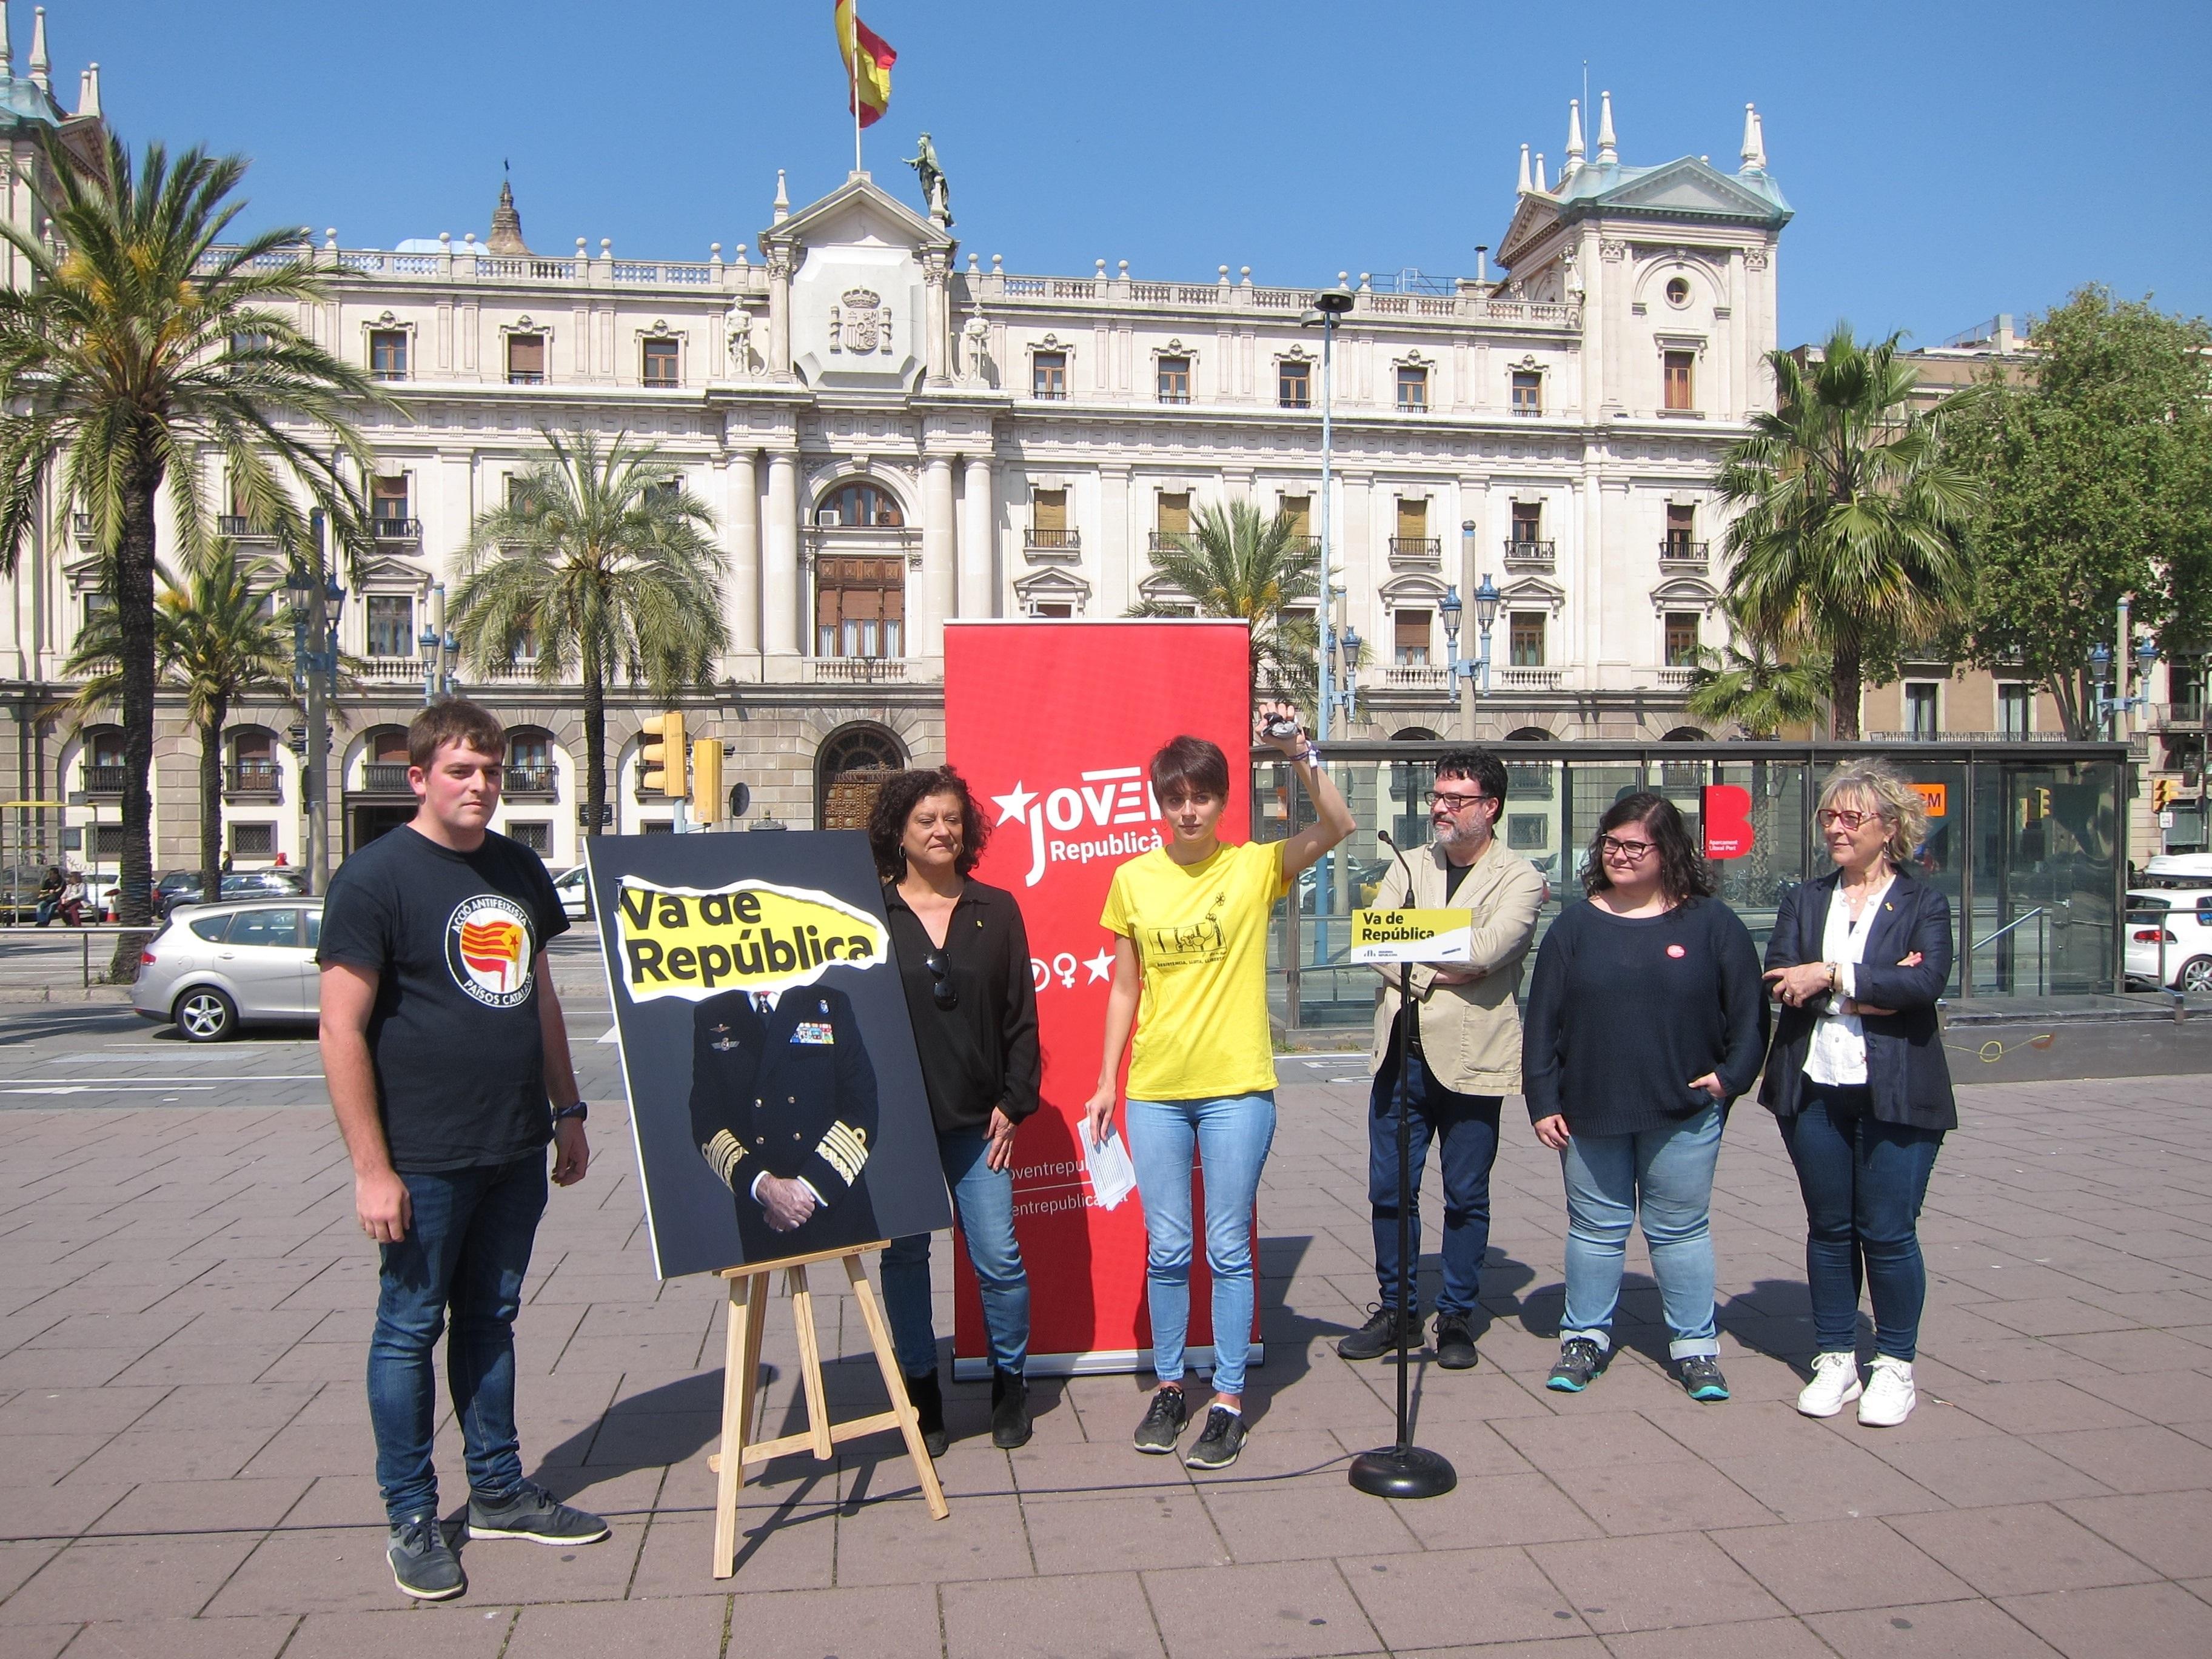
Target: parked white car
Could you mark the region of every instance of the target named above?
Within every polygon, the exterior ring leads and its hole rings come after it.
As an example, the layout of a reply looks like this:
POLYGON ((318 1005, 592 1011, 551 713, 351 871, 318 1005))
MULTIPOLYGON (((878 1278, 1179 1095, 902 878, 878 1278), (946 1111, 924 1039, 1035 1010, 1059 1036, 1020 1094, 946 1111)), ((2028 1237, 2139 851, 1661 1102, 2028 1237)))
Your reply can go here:
POLYGON ((143 1018, 174 1024, 189 1041, 204 1042, 230 1038, 244 1023, 313 1021, 318 1015, 319 975, 313 960, 324 908, 319 897, 290 899, 264 899, 181 908, 145 949, 132 995, 132 1007, 143 1018))
POLYGON ((554 886, 560 897, 564 913, 571 921, 588 920, 591 914, 587 866, 579 866, 554 875, 554 886))
POLYGON ((2136 889, 2129 891, 2125 922, 2125 975, 2130 982, 2197 992, 2212 992, 2212 889, 2136 889))

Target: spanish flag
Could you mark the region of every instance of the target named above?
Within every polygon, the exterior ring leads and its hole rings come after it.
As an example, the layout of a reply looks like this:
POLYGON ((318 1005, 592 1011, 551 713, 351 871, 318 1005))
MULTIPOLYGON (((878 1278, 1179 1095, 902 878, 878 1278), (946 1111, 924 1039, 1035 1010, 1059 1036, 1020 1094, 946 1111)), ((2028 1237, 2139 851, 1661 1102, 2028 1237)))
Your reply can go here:
POLYGON ((855 0, 834 0, 835 27, 851 91, 848 106, 857 116, 860 126, 872 125, 887 109, 890 91, 890 73, 897 53, 857 16, 855 0))

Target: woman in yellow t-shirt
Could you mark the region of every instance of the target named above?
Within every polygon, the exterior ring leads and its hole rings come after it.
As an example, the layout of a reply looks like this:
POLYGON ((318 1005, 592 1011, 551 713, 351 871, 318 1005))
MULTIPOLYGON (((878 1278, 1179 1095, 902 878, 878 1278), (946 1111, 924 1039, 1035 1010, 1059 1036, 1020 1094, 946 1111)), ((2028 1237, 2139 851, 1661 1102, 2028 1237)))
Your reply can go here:
POLYGON ((1186 1463, 1196 1469, 1224 1468, 1235 1462, 1245 1437, 1241 1397, 1255 1308, 1249 1232, 1256 1188, 1275 1126, 1274 1074, 1266 987, 1266 932, 1271 910, 1295 878, 1352 832, 1352 814, 1287 705, 1270 705, 1255 717, 1255 739, 1289 757, 1316 810, 1317 822, 1283 842, 1224 844, 1218 834, 1229 790, 1229 761, 1218 745, 1191 736, 1176 737, 1151 759, 1151 785, 1172 833, 1169 842, 1116 869, 1101 923, 1117 937, 1099 1080, 1086 1109, 1086 1131, 1095 1146, 1109 1133, 1122 1054, 1136 1028, 1128 1078, 1127 1137, 1147 1224, 1147 1292, 1158 1386, 1133 1441, 1140 1453, 1172 1454, 1189 1416, 1182 1384, 1194 1230, 1193 1158, 1204 1172, 1215 1364, 1212 1409, 1186 1463), (1285 722, 1290 735, 1273 736, 1267 727, 1285 722))

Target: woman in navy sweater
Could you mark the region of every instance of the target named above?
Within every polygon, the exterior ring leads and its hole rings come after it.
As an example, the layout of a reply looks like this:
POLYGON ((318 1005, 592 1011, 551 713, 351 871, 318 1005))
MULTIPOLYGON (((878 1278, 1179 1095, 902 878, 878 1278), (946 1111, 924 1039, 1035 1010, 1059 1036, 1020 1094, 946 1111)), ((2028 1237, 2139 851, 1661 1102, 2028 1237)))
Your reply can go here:
POLYGON ((1583 1390, 1607 1363, 1629 1230, 1639 1214, 1668 1325, 1674 1372, 1694 1400, 1729 1398, 1717 1357, 1709 1201, 1727 1106, 1757 1079, 1767 1029, 1757 951, 1740 918, 1713 897, 1714 882, 1678 810, 1660 794, 1642 791, 1622 797, 1602 817, 1582 872, 1589 902, 1566 908, 1547 933, 1537 958, 1525 1020, 1523 1087, 1537 1138, 1561 1154, 1569 1216, 1560 1357, 1547 1386, 1569 1393, 1583 1390))
POLYGON ((1766 956, 1767 978, 1785 1006, 1760 1098, 1775 1114, 1798 1175, 1808 1218, 1807 1267, 1818 1351, 1797 1407, 1809 1416, 1831 1417, 1856 1398, 1862 1425, 1892 1427, 1905 1421, 1917 1401, 1912 1370, 1926 1281, 1916 1222, 1943 1136, 1958 1121, 1935 1006, 1948 983, 1954 956, 1952 916, 1946 896, 1911 875, 1911 855, 1928 830, 1918 793, 1881 762, 1849 762, 1824 781, 1816 819, 1836 871, 1784 894, 1766 956), (1874 1311, 1875 1356, 1863 1390, 1856 1362, 1856 1319, 1862 1269, 1874 1311))

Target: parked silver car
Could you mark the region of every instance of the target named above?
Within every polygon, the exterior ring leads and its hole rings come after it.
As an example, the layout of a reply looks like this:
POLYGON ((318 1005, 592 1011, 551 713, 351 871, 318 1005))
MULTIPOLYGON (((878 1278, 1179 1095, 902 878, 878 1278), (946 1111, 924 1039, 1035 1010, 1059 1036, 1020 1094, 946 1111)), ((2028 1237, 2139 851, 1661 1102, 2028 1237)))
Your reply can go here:
POLYGON ((187 1040, 204 1042, 231 1038, 244 1023, 312 1021, 317 1015, 319 975, 313 958, 319 937, 323 902, 319 896, 222 902, 181 908, 145 949, 131 1000, 136 1012, 150 1020, 174 1024, 187 1040))

